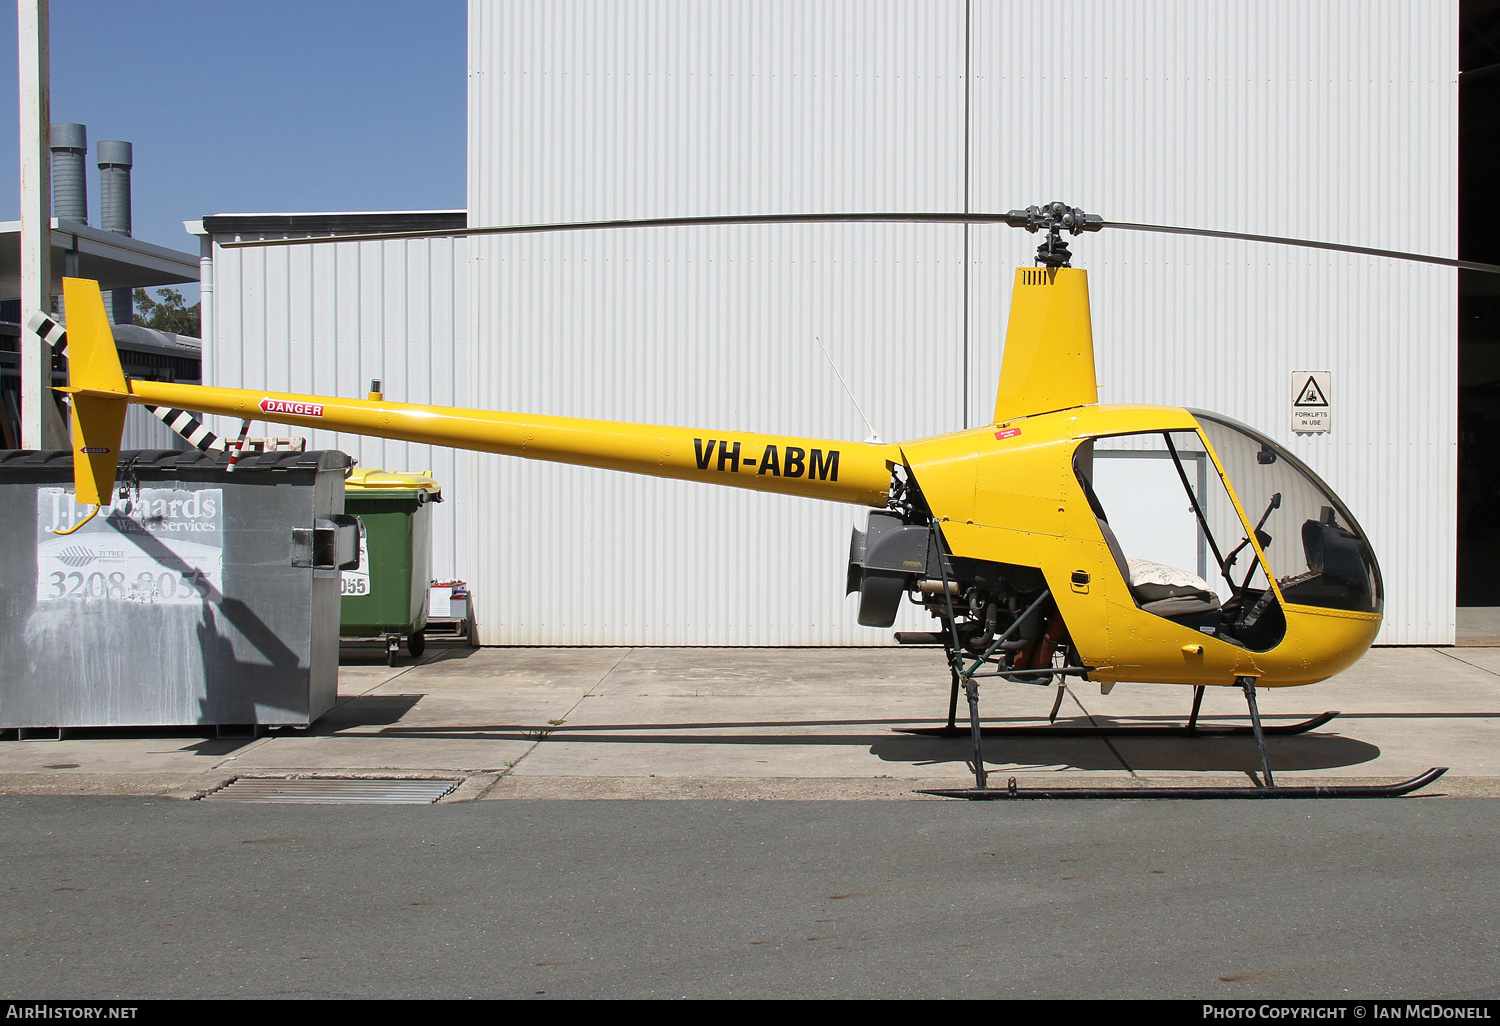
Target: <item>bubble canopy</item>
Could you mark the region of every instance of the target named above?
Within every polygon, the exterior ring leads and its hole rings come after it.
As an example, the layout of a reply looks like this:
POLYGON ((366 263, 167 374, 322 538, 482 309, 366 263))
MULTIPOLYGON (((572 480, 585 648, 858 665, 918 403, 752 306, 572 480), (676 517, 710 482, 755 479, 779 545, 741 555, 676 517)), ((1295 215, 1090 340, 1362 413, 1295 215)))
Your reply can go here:
POLYGON ((1287 604, 1376 613, 1383 610, 1383 584, 1376 559, 1365 535, 1344 504, 1314 472, 1282 446, 1248 426, 1218 414, 1190 409, 1210 445, 1248 521, 1245 531, 1255 529, 1270 570, 1287 604))

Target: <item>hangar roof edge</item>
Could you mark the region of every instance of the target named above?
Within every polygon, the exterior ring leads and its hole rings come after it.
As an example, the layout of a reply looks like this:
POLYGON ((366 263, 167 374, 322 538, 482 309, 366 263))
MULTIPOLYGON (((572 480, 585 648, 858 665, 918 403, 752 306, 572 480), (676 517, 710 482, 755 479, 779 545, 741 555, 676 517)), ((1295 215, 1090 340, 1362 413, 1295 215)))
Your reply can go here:
POLYGON ((206 233, 213 236, 226 235, 280 234, 286 233, 347 234, 393 231, 434 231, 455 230, 467 227, 467 210, 431 210, 425 211, 266 213, 223 213, 202 217, 202 224, 206 233))

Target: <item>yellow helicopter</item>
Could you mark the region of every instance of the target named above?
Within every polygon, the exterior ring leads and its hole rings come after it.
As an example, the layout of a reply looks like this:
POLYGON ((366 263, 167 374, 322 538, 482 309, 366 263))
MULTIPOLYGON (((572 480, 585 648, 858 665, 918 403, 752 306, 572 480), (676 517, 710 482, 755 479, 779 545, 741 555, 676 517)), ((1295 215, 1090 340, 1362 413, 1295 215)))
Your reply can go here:
MULTIPOLYGON (((1221 415, 1175 407, 1098 403, 1086 271, 1073 268, 1064 235, 1117 227, 1277 242, 1404 258, 1409 254, 1220 232, 1113 223, 1058 202, 1002 215, 894 214, 735 216, 471 229, 470 235, 671 225, 906 220, 1004 224, 1046 234, 1034 267, 1017 270, 992 424, 892 445, 392 403, 376 390, 360 399, 128 380, 122 371, 96 282, 65 279, 75 478, 77 501, 99 507, 113 491, 127 404, 316 428, 873 506, 851 543, 847 588, 859 596, 859 623, 889 628, 903 599, 918 603, 938 622, 934 632, 897 634, 898 642, 942 645, 951 677, 948 724, 929 732, 954 736, 958 691, 967 695, 976 787, 926 792, 950 797, 1357 797, 1402 795, 1433 781, 1443 768, 1387 786, 1275 787, 1264 734, 1306 732, 1337 714, 1274 728, 1261 726, 1255 689, 1315 683, 1351 666, 1370 647, 1382 622, 1383 588, 1375 553, 1349 510, 1312 470, 1267 436, 1221 415), (1018 734, 1168 733, 1185 736, 1254 735, 1262 762, 1261 786, 1236 788, 1030 789, 988 787, 980 739, 1018 734), (980 727, 979 680, 993 678, 1044 684, 1078 678, 1109 688, 1119 682, 1173 683, 1194 687, 1193 709, 1185 727, 980 727), (1159 501, 1190 510, 1196 569, 1126 555, 1095 482, 1105 456, 1123 453, 1150 459, 1177 491, 1159 501), (1251 728, 1202 726, 1196 722, 1205 686, 1239 686, 1247 698, 1251 728)), ((340 241, 455 234, 444 232, 338 237, 340 241)), ((1482 266, 1443 258, 1415 257, 1440 264, 1482 266)))

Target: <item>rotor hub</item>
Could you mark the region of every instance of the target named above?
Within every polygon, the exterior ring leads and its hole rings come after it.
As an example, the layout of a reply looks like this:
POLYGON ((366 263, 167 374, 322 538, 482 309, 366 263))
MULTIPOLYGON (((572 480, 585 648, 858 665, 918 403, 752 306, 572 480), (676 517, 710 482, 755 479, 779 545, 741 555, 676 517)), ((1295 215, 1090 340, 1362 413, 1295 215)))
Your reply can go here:
POLYGON ((1085 231, 1099 231, 1103 226, 1103 217, 1085 213, 1081 208, 1071 207, 1060 201, 1039 206, 1031 206, 1023 210, 1012 210, 1007 215, 1007 223, 1014 227, 1021 227, 1032 233, 1045 230, 1046 238, 1037 250, 1036 263, 1051 268, 1070 267, 1071 255, 1062 233, 1067 232, 1075 236, 1085 231))

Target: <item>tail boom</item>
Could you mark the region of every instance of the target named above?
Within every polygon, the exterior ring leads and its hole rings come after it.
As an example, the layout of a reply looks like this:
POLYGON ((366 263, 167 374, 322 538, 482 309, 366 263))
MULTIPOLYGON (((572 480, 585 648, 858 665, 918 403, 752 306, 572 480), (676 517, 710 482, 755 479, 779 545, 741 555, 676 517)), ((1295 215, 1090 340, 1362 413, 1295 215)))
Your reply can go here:
POLYGON ((125 413, 128 403, 380 437, 669 478, 675 478, 878 507, 886 504, 893 468, 902 459, 897 445, 720 431, 386 402, 377 397, 362 400, 145 381, 125 380, 97 282, 68 278, 64 282, 67 311, 71 394, 73 399, 75 484, 78 501, 104 504, 112 488, 125 413))
POLYGON ((479 410, 131 380, 128 401, 316 429, 332 430, 660 477, 689 480, 877 507, 886 504, 893 466, 900 462, 899 446, 732 431, 708 431, 689 428, 479 410))

